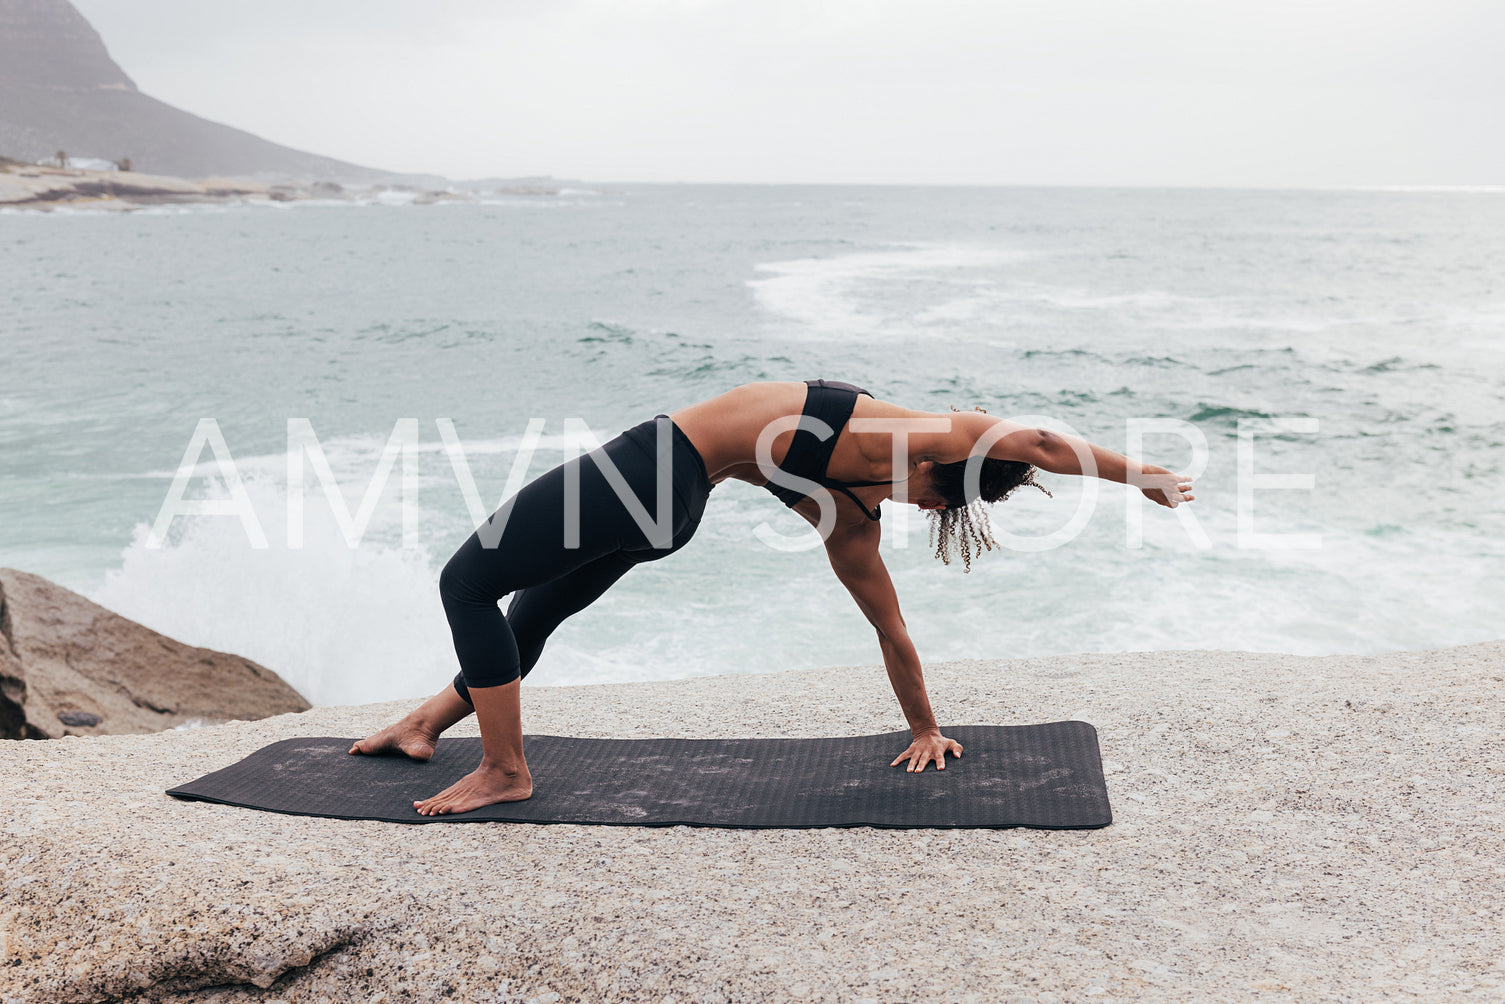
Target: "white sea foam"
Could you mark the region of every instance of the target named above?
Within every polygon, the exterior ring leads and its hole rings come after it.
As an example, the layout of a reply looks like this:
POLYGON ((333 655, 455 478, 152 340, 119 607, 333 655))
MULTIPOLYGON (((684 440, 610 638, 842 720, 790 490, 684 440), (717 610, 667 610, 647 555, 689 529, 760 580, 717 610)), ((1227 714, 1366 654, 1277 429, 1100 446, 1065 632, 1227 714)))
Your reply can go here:
MULTIPOLYGON (((137 526, 116 567, 91 598, 104 606, 187 643, 239 653, 271 667, 315 704, 364 702, 416 696, 437 690, 457 669, 437 589, 438 568, 471 530, 442 443, 421 444, 418 482, 421 499, 419 541, 401 544, 398 474, 390 477, 359 547, 349 547, 322 492, 312 481, 307 486, 302 547, 287 547, 286 457, 283 453, 237 455, 235 465, 268 544, 254 548, 240 520, 225 516, 180 516, 174 521, 163 547, 151 547, 146 523, 137 526)), ((557 684, 646 677, 665 678, 711 671, 712 661, 689 650, 697 643, 639 629, 642 613, 662 621, 664 611, 640 611, 643 596, 622 599, 633 612, 613 638, 598 626, 578 642, 553 649, 540 679, 557 684)), ((379 435, 331 437, 321 443, 348 509, 353 512, 367 488, 386 439, 379 435)), ((501 502, 499 488, 524 437, 513 436, 463 442, 467 457, 503 458, 476 475, 487 511, 501 502)), ((590 444, 560 433, 542 437, 529 473, 533 477, 590 444)), ((226 497, 217 464, 207 459, 195 465, 189 497, 226 497)), ((146 475, 167 484, 174 472, 159 471, 146 475)), ((601 605, 609 625, 613 603, 601 605)))
POLYGON ((1014 315, 1022 305, 1061 311, 1139 313, 1170 317, 1201 308, 1202 299, 1157 289, 1107 293, 1082 287, 1043 283, 1010 275, 1007 268, 1037 255, 994 247, 916 245, 893 251, 871 252, 758 264, 757 271, 773 275, 748 281, 763 309, 798 322, 811 332, 908 337, 934 324, 951 331, 957 323, 990 322, 1004 311, 1014 315))
POLYGON ((977 276, 966 274, 973 269, 998 267, 1029 257, 1022 252, 990 247, 902 245, 891 251, 854 253, 825 258, 810 258, 758 264, 757 271, 772 275, 747 281, 764 310, 798 322, 808 329, 819 333, 878 334, 926 309, 907 299, 900 316, 872 300, 871 289, 920 279, 966 290, 976 284, 977 276))
POLYGON ((103 586, 92 598, 103 605, 184 642, 243 654, 274 669, 313 703, 365 702, 408 696, 435 689, 452 669, 447 628, 437 598, 437 570, 425 549, 372 545, 349 549, 328 511, 310 506, 302 549, 286 548, 283 491, 254 478, 247 479, 247 490, 266 529, 270 547, 252 549, 239 522, 225 517, 183 519, 164 548, 148 547, 146 525, 138 525, 117 569, 107 573, 103 586))

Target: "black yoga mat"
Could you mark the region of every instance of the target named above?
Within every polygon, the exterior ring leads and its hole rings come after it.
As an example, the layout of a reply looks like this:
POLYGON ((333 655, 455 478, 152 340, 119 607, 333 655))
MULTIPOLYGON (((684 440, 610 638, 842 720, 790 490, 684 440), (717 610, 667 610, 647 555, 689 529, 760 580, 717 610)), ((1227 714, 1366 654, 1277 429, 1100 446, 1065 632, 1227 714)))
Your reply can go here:
POLYGON ((424 764, 399 756, 349 755, 349 738, 298 738, 273 743, 234 764, 167 792, 176 797, 300 815, 413 823, 496 821, 662 826, 683 824, 745 828, 790 828, 866 826, 893 828, 1097 828, 1112 822, 1094 727, 1082 721, 1020 726, 958 726, 944 732, 964 746, 962 758, 947 757, 947 769, 911 773, 888 764, 909 745, 909 733, 818 739, 605 739, 525 735, 525 751, 534 783, 534 795, 526 801, 492 805, 461 815, 421 816, 411 802, 434 795, 475 768, 482 754, 479 738, 441 738, 435 756, 424 764))

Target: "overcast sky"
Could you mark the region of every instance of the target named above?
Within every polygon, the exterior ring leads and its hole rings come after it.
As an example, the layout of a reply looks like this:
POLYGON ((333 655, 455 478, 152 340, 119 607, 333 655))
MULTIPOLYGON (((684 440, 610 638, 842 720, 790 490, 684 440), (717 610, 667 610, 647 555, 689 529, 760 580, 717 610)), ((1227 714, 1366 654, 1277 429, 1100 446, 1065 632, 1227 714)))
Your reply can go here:
POLYGON ((600 0, 73 0, 142 90, 178 106, 288 145, 380 168, 467 177, 545 174, 596 181, 810 182, 1315 186, 1505 184, 1505 2, 1494 0, 600 0))

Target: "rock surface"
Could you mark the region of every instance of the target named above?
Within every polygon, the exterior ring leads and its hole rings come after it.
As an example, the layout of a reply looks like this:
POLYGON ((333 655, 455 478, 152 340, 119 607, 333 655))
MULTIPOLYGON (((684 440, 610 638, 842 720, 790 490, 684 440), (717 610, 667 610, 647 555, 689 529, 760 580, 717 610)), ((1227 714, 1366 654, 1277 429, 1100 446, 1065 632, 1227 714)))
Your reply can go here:
MULTIPOLYGON (((305 818, 168 799, 162 791, 286 737, 367 734, 416 703, 318 709, 299 715, 169 733, 0 744, 0 1001, 9 1004, 110 1000, 208 1002, 839 1001, 1497 1001, 1505 997, 1505 868, 1501 867, 1505 641, 1435 651, 1321 658, 1227 652, 1154 652, 939 664, 926 670, 931 694, 943 722, 1007 724, 1080 718, 1098 725, 1117 821, 1096 831, 733 830, 462 823, 418 826, 305 818)), ((525 727, 533 733, 609 736, 807 736, 891 731, 900 719, 881 667, 586 687, 524 687, 525 727)))
POLYGON ((44 578, 14 569, 0 569, 0 739, 40 739, 74 735, 105 735, 153 732, 192 722, 259 719, 308 709, 309 703, 272 671, 240 656, 185 645, 104 608, 44 578))

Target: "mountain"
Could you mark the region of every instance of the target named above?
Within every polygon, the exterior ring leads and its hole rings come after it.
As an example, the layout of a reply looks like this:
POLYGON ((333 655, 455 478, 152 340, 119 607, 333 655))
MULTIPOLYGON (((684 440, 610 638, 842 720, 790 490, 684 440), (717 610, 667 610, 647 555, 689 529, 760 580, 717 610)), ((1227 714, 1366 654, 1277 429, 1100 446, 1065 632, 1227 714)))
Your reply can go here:
POLYGON ((69 0, 0 0, 0 156, 35 162, 65 150, 70 157, 130 159, 135 170, 182 177, 231 176, 273 176, 360 182, 394 177, 384 172, 282 146, 241 130, 195 116, 142 93, 126 73, 111 58, 100 36, 69 0))

